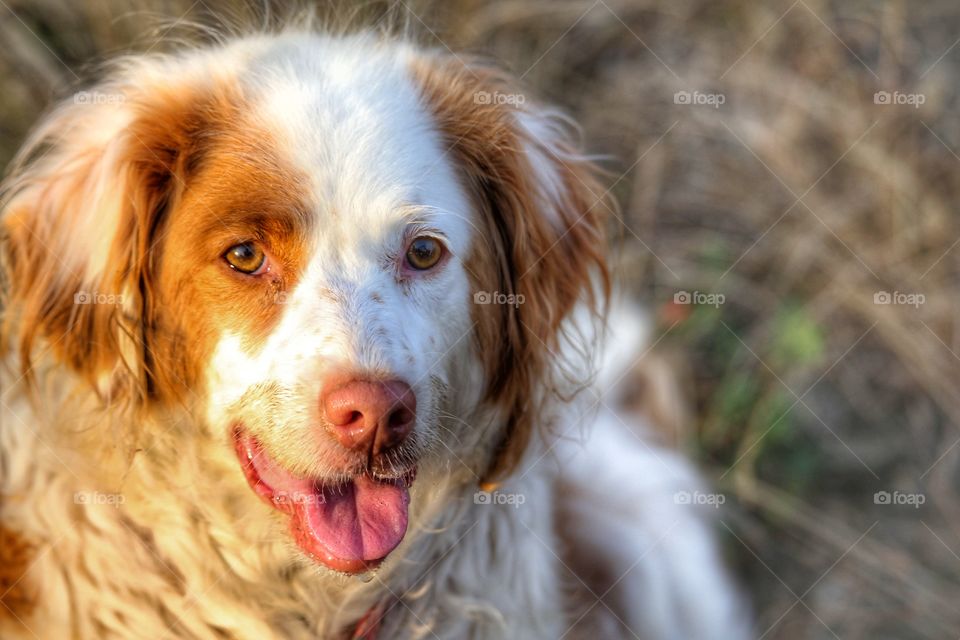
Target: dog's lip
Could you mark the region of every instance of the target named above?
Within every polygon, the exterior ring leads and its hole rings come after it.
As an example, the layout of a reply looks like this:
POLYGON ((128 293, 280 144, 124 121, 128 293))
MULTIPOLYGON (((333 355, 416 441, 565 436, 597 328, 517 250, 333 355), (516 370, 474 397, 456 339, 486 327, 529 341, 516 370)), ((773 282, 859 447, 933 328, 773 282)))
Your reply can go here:
MULTIPOLYGON (((254 490, 272 504, 279 507, 274 488, 265 480, 261 476, 254 464, 249 450, 244 440, 255 442, 258 448, 262 448, 260 442, 254 437, 245 431, 241 425, 237 425, 233 428, 235 449, 242 463, 242 468, 249 483, 254 490)), ((415 464, 397 473, 388 474, 376 471, 371 471, 364 473, 352 473, 337 479, 328 480, 303 478, 304 485, 311 483, 316 487, 323 487, 334 488, 363 475, 367 475, 380 482, 397 482, 409 489, 416 477, 418 471, 415 464)))
POLYGON ((297 477, 285 470, 280 471, 284 475, 283 482, 294 485, 293 491, 278 490, 264 477, 254 460, 262 453, 268 456, 259 441, 237 424, 233 431, 235 448, 244 474, 253 491, 273 507, 291 517, 290 527, 292 535, 299 546, 318 561, 337 572, 356 574, 375 569, 402 539, 406 526, 408 491, 416 476, 416 466, 411 467, 399 474, 388 475, 377 473, 365 472, 330 481, 297 477), (394 507, 402 513, 402 522, 393 522, 395 542, 385 542, 374 537, 374 546, 383 550, 382 556, 373 558, 359 557, 348 558, 339 557, 323 544, 313 525, 323 524, 323 518, 317 515, 317 501, 321 505, 326 504, 327 496, 349 493, 355 496, 360 485, 366 493, 386 490, 402 503, 394 507), (312 507, 310 500, 316 500, 312 507))

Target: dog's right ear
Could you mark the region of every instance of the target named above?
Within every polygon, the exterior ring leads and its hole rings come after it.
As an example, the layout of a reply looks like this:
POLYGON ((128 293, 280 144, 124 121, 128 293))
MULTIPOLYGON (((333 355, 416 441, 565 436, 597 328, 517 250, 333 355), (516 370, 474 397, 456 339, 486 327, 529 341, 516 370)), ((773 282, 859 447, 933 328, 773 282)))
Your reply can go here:
POLYGON ((42 121, 21 150, 3 187, 0 214, 0 248, 5 284, 2 335, 4 349, 16 348, 24 376, 28 378, 34 361, 41 356, 54 358, 87 378, 98 390, 115 398, 120 388, 127 388, 141 398, 150 394, 157 371, 151 370, 150 343, 151 320, 150 293, 158 235, 162 229, 164 211, 177 199, 192 165, 197 162, 204 124, 204 108, 211 98, 188 86, 146 82, 143 74, 128 68, 129 81, 120 80, 74 96, 42 121))

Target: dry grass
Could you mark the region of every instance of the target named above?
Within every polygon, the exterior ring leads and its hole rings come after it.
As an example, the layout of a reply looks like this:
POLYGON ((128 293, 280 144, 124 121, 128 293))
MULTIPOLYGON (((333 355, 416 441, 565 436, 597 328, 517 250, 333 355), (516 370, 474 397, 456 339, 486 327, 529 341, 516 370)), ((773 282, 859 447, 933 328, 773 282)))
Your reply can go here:
MULTIPOLYGON (((951 116, 960 97, 952 80, 960 70, 959 7, 949 0, 915 3, 812 0, 755 2, 580 0, 397 2, 392 14, 438 45, 486 54, 522 75, 536 93, 562 105, 581 122, 591 150, 608 156, 612 189, 623 205, 621 262, 624 279, 657 313, 663 338, 657 349, 683 366, 685 387, 698 410, 683 439, 730 497, 720 528, 758 611, 757 636, 768 638, 944 638, 960 636, 960 510, 956 491, 960 461, 960 333, 957 329, 960 220, 955 210, 960 194, 960 119, 951 116), (874 504, 877 490, 925 496, 920 508, 874 504), (879 90, 923 94, 920 107, 874 104, 879 90), (724 294, 720 307, 674 304, 679 291, 724 294), (677 91, 723 94, 721 106, 675 104, 677 91), (923 305, 875 304, 874 295, 882 291, 925 295, 923 305)), ((10 2, 17 17, 0 7, 2 85, 0 157, 8 158, 42 107, 74 86, 87 63, 128 47, 150 47, 152 16, 214 24, 237 10, 220 2, 10 2)), ((357 11, 370 20, 381 16, 386 3, 367 3, 357 11)))

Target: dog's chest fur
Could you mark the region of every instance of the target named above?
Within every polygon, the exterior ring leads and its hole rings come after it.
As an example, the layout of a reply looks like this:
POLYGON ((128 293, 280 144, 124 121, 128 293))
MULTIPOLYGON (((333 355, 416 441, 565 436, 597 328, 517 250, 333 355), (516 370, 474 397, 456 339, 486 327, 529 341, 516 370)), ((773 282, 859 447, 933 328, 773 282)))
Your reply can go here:
POLYGON ((39 633, 41 637, 154 638, 324 638, 351 632, 366 612, 379 605, 386 612, 379 624, 380 637, 500 638, 522 628, 528 638, 559 637, 567 622, 562 615, 562 581, 552 549, 556 544, 551 515, 553 499, 550 481, 542 474, 530 474, 519 487, 501 489, 524 494, 523 508, 490 506, 474 501, 476 486, 466 478, 420 478, 435 489, 430 503, 447 505, 441 512, 417 515, 399 561, 366 580, 318 574, 320 570, 303 563, 290 563, 292 545, 267 524, 273 514, 269 507, 255 503, 239 477, 230 477, 233 460, 216 460, 218 447, 184 444, 166 461, 179 460, 173 467, 153 466, 135 458, 120 486, 97 486, 93 470, 54 434, 72 426, 46 424, 24 397, 6 397, 2 423, 21 427, 0 430, 0 449, 5 453, 0 484, 5 489, 1 517, 6 553, 13 562, 4 565, 5 612, 0 627, 16 637, 39 633), (202 506, 191 503, 205 494, 217 496, 202 506))

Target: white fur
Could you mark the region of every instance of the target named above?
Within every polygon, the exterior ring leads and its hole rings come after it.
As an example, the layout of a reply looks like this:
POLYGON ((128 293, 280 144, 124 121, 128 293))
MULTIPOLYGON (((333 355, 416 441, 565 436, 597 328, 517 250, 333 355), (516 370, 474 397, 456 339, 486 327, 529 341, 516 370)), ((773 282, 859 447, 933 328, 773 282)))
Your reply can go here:
MULTIPOLYGON (((122 412, 99 409, 96 399, 49 357, 40 359, 41 403, 31 404, 15 373, 3 372, 0 484, 3 525, 38 543, 38 554, 25 579, 40 592, 38 609, 24 622, 37 637, 122 638, 326 638, 351 627, 376 603, 388 602, 382 638, 559 638, 576 622, 566 596, 577 581, 564 562, 570 551, 625 574, 602 606, 642 638, 744 638, 744 618, 713 546, 708 526, 694 508, 676 504, 673 494, 699 486, 694 474, 680 458, 650 445, 639 427, 631 431, 611 409, 588 411, 592 398, 554 407, 562 430, 586 436, 531 443, 524 467, 496 491, 523 499, 522 505, 477 502, 478 471, 494 443, 499 415, 480 401, 483 375, 472 334, 470 285, 462 262, 475 238, 475 215, 408 68, 415 49, 362 36, 340 38, 292 34, 248 39, 177 59, 141 59, 130 67, 152 78, 217 69, 245 86, 256 122, 275 134, 279 153, 307 177, 312 214, 323 221, 306 241, 309 259, 296 288, 289 294, 279 323, 261 347, 251 352, 240 335, 224 331, 206 370, 207 396, 191 398, 186 407, 137 426, 141 448, 121 473, 105 473, 97 456, 129 460, 107 440, 109 422, 129 419, 122 412), (286 533, 285 522, 249 490, 230 444, 229 427, 241 413, 266 448, 289 468, 322 477, 336 475, 329 456, 334 446, 308 436, 319 409, 317 380, 347 367, 407 380, 417 394, 419 458, 407 536, 377 572, 362 579, 336 575, 304 560, 286 533), (403 248, 404 229, 409 221, 427 226, 445 242, 453 257, 436 277, 400 286, 382 261, 403 248), (270 406, 244 402, 264 384, 271 384, 270 406), (577 516, 569 530, 557 531, 554 517, 560 511, 577 516), (77 504, 112 496, 123 504, 77 504)), ((91 184, 91 209, 64 268, 84 265, 92 279, 109 265, 80 259, 86 251, 99 256, 120 214, 106 171, 91 184)), ((129 118, 121 103, 112 115, 89 111, 90 125, 68 135, 107 137, 129 118)), ((545 194, 544 216, 559 193, 559 180, 550 174, 541 149, 528 149, 545 194)), ((0 623, 1 637, 33 637, 19 626, 0 623)), ((610 362, 604 379, 616 379, 628 363, 610 362)), ((618 321, 632 333, 640 323, 627 315, 618 321)), ((549 149, 551 130, 531 128, 549 149)), ((56 157, 47 160, 46 171, 57 171, 56 157)))

